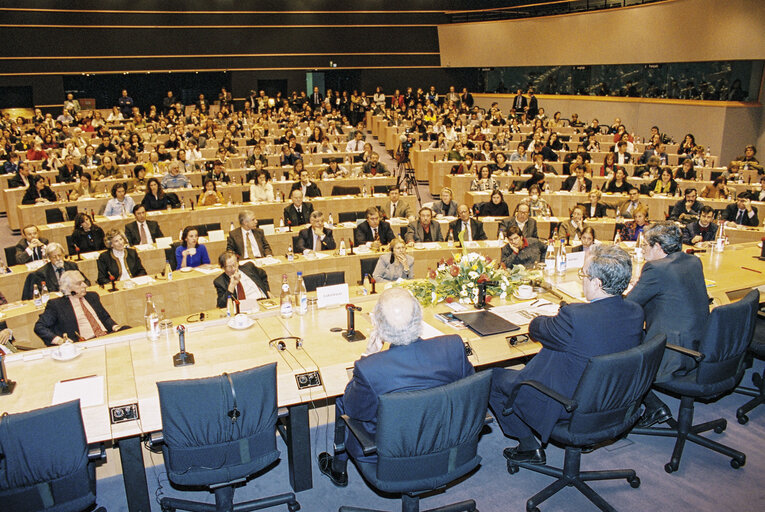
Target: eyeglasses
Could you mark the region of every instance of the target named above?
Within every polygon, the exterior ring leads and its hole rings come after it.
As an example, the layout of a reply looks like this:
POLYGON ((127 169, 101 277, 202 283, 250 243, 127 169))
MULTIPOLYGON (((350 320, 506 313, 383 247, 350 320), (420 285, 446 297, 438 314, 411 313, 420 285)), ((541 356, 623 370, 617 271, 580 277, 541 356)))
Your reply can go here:
POLYGON ((583 269, 579 269, 577 272, 577 276, 581 279, 590 278, 590 279, 593 277, 588 274, 584 273, 583 269))

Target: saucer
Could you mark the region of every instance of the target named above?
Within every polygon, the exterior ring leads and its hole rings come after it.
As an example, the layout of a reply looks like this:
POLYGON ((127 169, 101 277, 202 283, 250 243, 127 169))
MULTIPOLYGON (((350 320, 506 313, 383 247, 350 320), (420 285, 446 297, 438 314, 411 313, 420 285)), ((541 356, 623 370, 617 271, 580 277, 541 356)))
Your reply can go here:
POLYGON ((528 296, 524 297, 518 295, 516 290, 514 293, 513 291, 513 297, 517 299, 522 301, 535 299, 538 295, 538 293, 536 292, 532 292, 532 294, 528 296))
POLYGON ((59 349, 57 349, 51 352, 51 356, 53 360, 60 361, 68 361, 76 358, 82 353, 83 349, 79 347, 75 347, 75 353, 70 356, 64 356, 60 354, 59 349))
POLYGON ((184 272, 185 273, 190 272, 194 269, 191 267, 190 267, 186 266, 188 267, 183 267, 179 269, 180 272, 184 272))
POLYGON ((242 326, 239 326, 235 324, 233 319, 232 319, 227 322, 228 327, 229 327, 236 330, 245 330, 249 328, 255 323, 252 319, 248 319, 248 323, 242 326))

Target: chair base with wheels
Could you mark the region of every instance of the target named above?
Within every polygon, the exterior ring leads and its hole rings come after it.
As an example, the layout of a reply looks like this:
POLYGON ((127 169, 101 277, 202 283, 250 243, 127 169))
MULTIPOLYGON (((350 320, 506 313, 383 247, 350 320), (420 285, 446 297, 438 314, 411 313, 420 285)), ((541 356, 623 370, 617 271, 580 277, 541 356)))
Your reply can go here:
POLYGON ((208 504, 195 502, 169 497, 163 497, 160 502, 162 512, 173 512, 180 510, 195 512, 223 512, 227 511, 244 512, 252 511, 285 504, 288 506, 289 512, 296 512, 300 510, 300 506, 296 499, 294 493, 286 493, 242 503, 234 504, 234 487, 230 484, 211 489, 215 496, 215 504, 208 504))
MULTIPOLYGON (((420 511, 419 504, 419 496, 406 494, 402 496, 402 512, 477 512, 475 500, 469 500, 423 511, 420 511)), ((354 507, 344 506, 339 509, 339 512, 386 512, 380 510, 354 507)))
POLYGON ((677 439, 670 462, 663 467, 667 473, 672 473, 678 470, 686 440, 732 458, 730 464, 735 470, 745 465, 746 459, 745 454, 732 448, 703 437, 699 434, 712 430, 720 435, 727 427, 727 421, 722 418, 699 424, 693 426, 694 404, 694 397, 682 397, 677 421, 673 418, 667 421, 669 428, 662 427, 634 428, 631 433, 643 435, 651 435, 663 437, 673 437, 677 439))

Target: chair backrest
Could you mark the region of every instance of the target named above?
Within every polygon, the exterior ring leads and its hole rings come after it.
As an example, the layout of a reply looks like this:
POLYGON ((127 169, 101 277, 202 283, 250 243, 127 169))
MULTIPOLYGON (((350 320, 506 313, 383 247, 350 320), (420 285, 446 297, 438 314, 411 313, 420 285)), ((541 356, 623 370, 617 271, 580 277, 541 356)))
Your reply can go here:
POLYGON ((248 190, 243 190, 242 193, 242 202, 244 202, 245 203, 250 202, 250 191, 248 190))
POLYGON ((338 215, 338 221, 342 223, 343 222, 355 222, 357 218, 357 216, 356 212, 340 212, 338 215))
POLYGON ((60 208, 47 208, 45 212, 46 223, 48 224, 60 222, 64 222, 64 215, 60 208))
MULTIPOLYGON (((579 403, 569 421, 564 441, 573 444, 590 444, 615 437, 627 430, 634 424, 640 413, 640 405, 654 380, 662 358, 666 343, 666 335, 660 334, 636 347, 621 352, 594 357, 589 362, 579 382, 573 397, 579 403)), ((553 433, 553 437, 559 437, 557 428, 553 433)))
POLYGON ((221 230, 221 225, 220 221, 215 223, 209 223, 205 224, 205 232, 208 233, 211 231, 221 230))
POLYGON ((96 502, 96 486, 94 466, 88 464, 88 448, 80 410, 80 404, 78 400, 27 412, 0 417, 0 454, 2 458, 0 465, 0 504, 3 512, 26 512, 32 510, 84 510, 96 502))
POLYGON ((314 291, 319 287, 341 284, 345 282, 345 271, 335 271, 337 272, 317 273, 303 276, 304 283, 308 292, 314 291))
POLYGON ((733 388, 739 381, 744 371, 744 357, 753 337, 759 300, 759 289, 753 289, 742 299, 733 303, 717 307, 710 313, 705 330, 697 350, 706 356, 698 365, 696 372, 696 382, 704 388, 704 393, 717 394, 733 388))
POLYGON ((330 286, 345 283, 345 271, 334 271, 332 272, 326 272, 325 275, 324 286, 330 286))
POLYGON ((298 248, 298 243, 300 239, 300 236, 298 235, 294 236, 292 236, 292 242, 293 252, 297 253, 299 249, 298 248))
POLYGON ((377 256, 372 258, 364 258, 360 259, 361 273, 362 279, 366 275, 372 277, 373 273, 375 269, 379 258, 377 256))
POLYGON ((374 193, 377 194, 387 194, 389 190, 390 186, 386 185, 375 185, 373 188, 374 193))
POLYGON ((376 486, 386 491, 386 482, 403 485, 413 490, 435 489, 469 472, 481 462, 477 452, 478 437, 484 425, 491 382, 491 372, 485 371, 446 385, 424 390, 397 392, 382 395, 379 400, 376 440, 378 457, 376 486))
POLYGON ((272 218, 266 218, 262 219, 257 219, 258 225, 260 228, 264 225, 274 225, 274 219, 272 218))
POLYGON ((68 220, 73 221, 74 221, 78 213, 78 208, 75 204, 74 206, 66 206, 65 208, 68 220))
POLYGON ((17 264, 16 258, 15 254, 16 254, 16 245, 4 248, 6 263, 9 266, 13 266, 17 264))
POLYGON ((276 448, 275 428, 277 419, 276 396, 276 363, 270 364, 231 374, 199 379, 157 382, 164 438, 163 453, 169 480, 180 485, 215 485, 238 480, 259 471, 278 459, 279 453, 276 448), (236 408, 240 414, 234 422, 228 414, 236 408))
POLYGON ((21 300, 32 300, 34 297, 34 285, 39 284, 40 280, 38 276, 37 272, 29 272, 26 277, 23 286, 21 300))
POLYGON ((67 249, 69 255, 72 256, 76 254, 76 250, 73 238, 73 235, 66 235, 65 238, 67 249))
POLYGON ((360 193, 360 187, 356 186, 340 186, 336 185, 332 187, 330 195, 334 196, 339 195, 356 195, 360 193))
MULTIPOLYGON (((206 224, 200 224, 195 226, 196 230, 197 230, 198 236, 202 237, 203 236, 207 236, 208 232, 208 229, 206 224)), ((181 233, 182 235, 182 230, 181 233)))

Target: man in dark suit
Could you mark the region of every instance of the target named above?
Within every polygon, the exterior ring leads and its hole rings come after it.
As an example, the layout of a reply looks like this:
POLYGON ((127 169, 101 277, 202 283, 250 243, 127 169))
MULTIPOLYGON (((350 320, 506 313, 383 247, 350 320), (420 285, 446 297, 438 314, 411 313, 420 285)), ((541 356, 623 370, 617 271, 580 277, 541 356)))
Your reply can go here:
POLYGON ((335 250, 336 246, 331 229, 324 227, 324 220, 323 213, 315 210, 310 217, 310 226, 300 231, 296 243, 295 252, 302 253, 313 251, 335 250))
POLYGON ((526 111, 530 119, 536 117, 539 112, 538 101, 534 93, 533 87, 528 90, 529 99, 528 100, 528 106, 526 107, 526 111))
MULTIPOLYGON (((646 261, 638 281, 626 298, 642 306, 645 312, 646 336, 648 340, 657 334, 666 334, 668 343, 694 349, 703 334, 709 313, 709 303, 701 260, 682 251, 682 236, 679 228, 673 222, 658 222, 646 231, 644 253, 646 261)), ((644 427, 668 420, 671 416, 669 409, 652 391, 644 400, 646 410, 638 425, 644 427)), ((673 372, 692 368, 693 360, 673 351, 666 350, 655 381, 659 382, 670 377, 673 372)))
POLYGON ((752 206, 748 191, 738 193, 736 202, 727 206, 723 215, 724 220, 738 225, 755 227, 759 225, 757 208, 752 206))
POLYGON ((31 170, 26 162, 20 162, 18 165, 18 170, 13 177, 8 180, 8 188, 25 188, 29 187, 30 183, 29 175, 31 174, 31 170))
POLYGON ((440 228, 440 224, 433 219, 433 211, 428 207, 422 207, 419 212, 419 219, 409 224, 405 236, 405 241, 410 245, 421 242, 439 242, 444 240, 440 228))
POLYGON ((422 316, 422 307, 409 291, 402 288, 389 288, 382 293, 372 313, 375 327, 370 336, 367 346, 367 356, 356 361, 352 378, 346 388, 343 396, 336 400, 335 444, 345 441, 345 452, 335 452, 334 457, 325 451, 319 455, 319 468, 337 486, 345 487, 348 481, 346 469, 348 455, 360 462, 376 462, 377 455, 365 456, 354 436, 345 436, 345 429, 341 427, 340 415, 345 414, 358 421, 371 437, 375 437, 379 396, 391 392, 427 389, 447 384, 472 375, 475 371, 466 356, 462 339, 457 335, 441 336, 425 340, 420 339, 422 316), (382 352, 383 342, 390 342, 390 348, 382 352))
MULTIPOLYGON (((49 291, 54 292, 60 290, 60 279, 64 272, 69 271, 79 271, 78 265, 73 261, 65 261, 65 252, 60 243, 53 242, 46 245, 46 250, 49 262, 35 272, 35 280, 39 285, 44 281, 49 291)), ((91 284, 87 277, 83 277, 87 287, 91 284)))
POLYGON ((626 151, 628 146, 626 141, 622 140, 617 144, 617 151, 615 152, 615 156, 614 163, 617 165, 625 165, 631 163, 632 155, 626 151))
POLYGON ((67 155, 64 160, 64 165, 58 168, 58 175, 56 179, 56 183, 69 183, 78 181, 83 172, 82 166, 75 164, 73 155, 67 155))
POLYGON ((34 331, 43 341, 47 345, 59 345, 65 342, 65 336, 72 341, 97 337, 120 330, 121 326, 114 321, 102 305, 98 294, 94 292, 87 292, 87 285, 85 279, 79 271, 71 270, 63 273, 60 284, 60 289, 64 296, 49 300, 44 311, 40 316, 34 326, 34 331))
POLYGON ((239 213, 238 220, 241 228, 232 230, 229 234, 227 241, 227 251, 232 251, 242 259, 258 258, 272 255, 272 251, 268 242, 265 237, 263 230, 257 227, 257 221, 253 212, 246 210, 239 213))
POLYGON ((683 244, 692 245, 702 241, 707 242, 714 241, 717 233, 718 226, 713 222, 715 213, 713 209, 708 205, 703 205, 700 210, 698 219, 687 224, 682 230, 683 244))
POLYGON ((292 185, 291 190, 300 190, 304 197, 312 198, 313 197, 321 197, 322 193, 316 183, 310 181, 310 173, 306 170, 302 170, 299 176, 299 180, 292 185))
POLYGON ((527 99, 524 97, 521 89, 517 89, 517 93, 513 100, 512 109, 517 115, 519 115, 526 110, 527 104, 527 99))
POLYGON ((676 203, 673 207, 670 213, 670 219, 675 220, 680 220, 687 223, 686 217, 697 217, 703 205, 700 201, 697 200, 697 189, 690 187, 685 189, 684 194, 684 198, 676 203))
POLYGON ((383 210, 387 218, 401 217, 402 218, 409 218, 411 214, 409 205, 403 201, 400 200, 400 189, 394 185, 390 187, 388 192, 389 200, 383 207, 383 210))
POLYGON ((218 261, 224 272, 214 280, 214 285, 217 295, 217 307, 225 309, 229 296, 238 300, 269 298, 269 286, 266 272, 252 263, 248 262, 240 266, 238 255, 231 251, 227 250, 219 256, 218 261))
POLYGON ((375 250, 381 245, 388 245, 395 237, 392 228, 388 222, 380 220, 380 214, 378 208, 373 206, 366 209, 366 220, 360 223, 354 230, 354 242, 357 247, 368 242, 373 244, 375 250))
POLYGON ((323 100, 324 99, 322 95, 319 91, 319 86, 313 86, 313 92, 310 97, 311 105, 314 110, 321 107, 323 100))
POLYGON ((290 226, 301 226, 308 223, 310 216, 313 211, 313 207, 311 203, 305 202, 303 200, 303 195, 300 189, 295 189, 291 191, 290 196, 292 203, 284 209, 283 216, 285 225, 290 226))
POLYGON ((33 261, 44 260, 43 250, 48 243, 47 239, 39 237, 39 231, 37 227, 33 225, 27 225, 22 228, 22 239, 15 245, 16 249, 15 256, 17 264, 25 264, 33 261))
POLYGON ((576 163, 572 163, 570 166, 571 176, 567 177, 562 184, 561 191, 580 192, 590 192, 592 185, 592 181, 588 178, 585 177, 585 167, 576 163))
POLYGON ((133 210, 133 214, 136 220, 125 225, 125 234, 130 245, 133 246, 141 244, 150 244, 155 242, 157 238, 162 238, 163 235, 158 223, 155 221, 147 220, 146 207, 142 204, 137 204, 133 210))
POLYGON ((474 219, 470 218, 470 208, 464 204, 460 204, 457 210, 458 219, 449 223, 449 229, 452 233, 455 241, 457 240, 460 233, 464 231, 464 241, 476 241, 487 240, 487 236, 484 229, 483 223, 474 219))
POLYGON ((544 450, 534 434, 545 444, 557 421, 568 416, 561 404, 528 386, 521 387, 512 404, 507 401, 518 384, 525 380, 536 380, 566 397, 572 396, 590 359, 597 356, 623 351, 639 345, 643 338, 643 311, 639 306, 623 299, 622 294, 629 284, 632 268, 630 256, 620 248, 612 246, 593 246, 582 270, 584 295, 591 302, 563 305, 556 316, 538 316, 529 324, 529 333, 532 339, 543 344, 540 352, 520 371, 500 368, 494 369, 490 405, 505 435, 519 440, 518 447, 504 449, 503 456, 512 461, 545 464, 546 458, 544 450), (503 413, 508 407, 513 407, 510 414, 503 413))
POLYGON ((124 234, 120 230, 112 229, 107 232, 104 241, 108 249, 100 254, 97 259, 98 276, 97 281, 100 284, 108 284, 112 280, 117 281, 134 277, 148 275, 136 250, 127 246, 127 240, 124 234))
POLYGON ((530 218, 530 208, 528 204, 520 203, 515 207, 514 217, 505 219, 499 223, 497 237, 502 232, 506 238, 508 230, 511 226, 515 226, 519 228, 524 238, 538 238, 536 219, 530 218))

